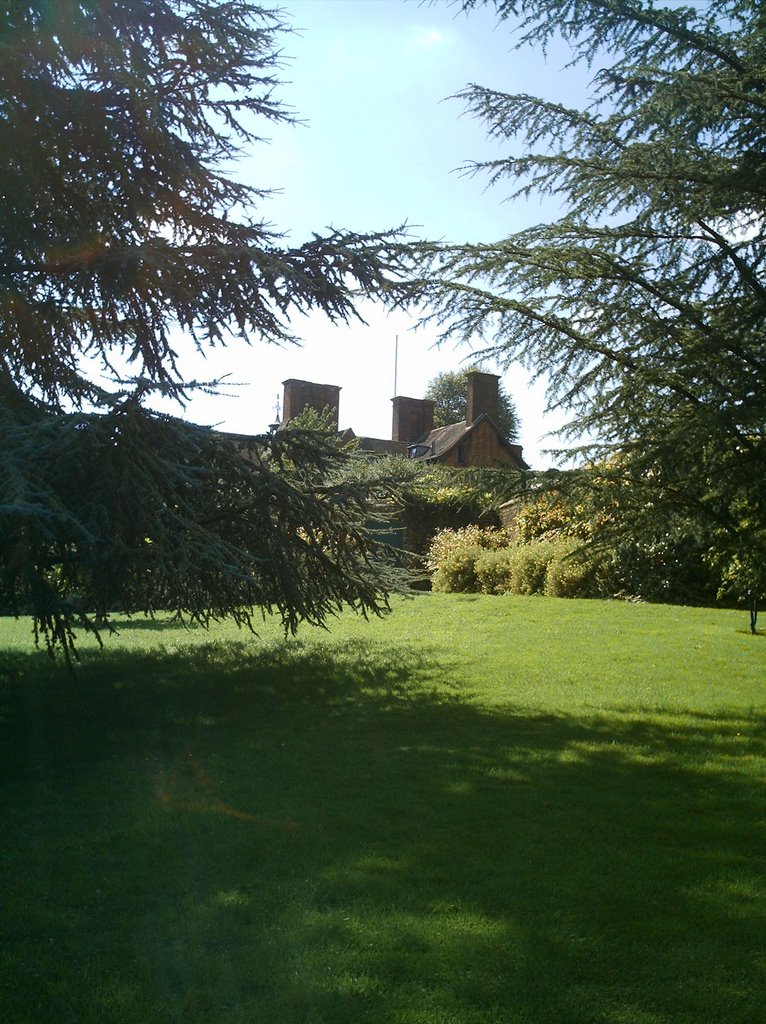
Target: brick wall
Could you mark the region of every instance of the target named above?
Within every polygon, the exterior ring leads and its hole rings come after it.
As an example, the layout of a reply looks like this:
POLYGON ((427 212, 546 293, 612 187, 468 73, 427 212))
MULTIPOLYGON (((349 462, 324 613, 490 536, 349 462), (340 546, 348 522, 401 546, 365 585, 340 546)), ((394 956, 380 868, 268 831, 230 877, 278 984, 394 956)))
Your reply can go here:
POLYGON ((306 407, 321 413, 328 408, 333 416, 334 429, 338 430, 339 386, 322 384, 295 379, 289 379, 283 382, 284 394, 282 420, 286 422, 298 416, 306 407))
POLYGON ((426 399, 415 399, 402 396, 398 396, 393 399, 392 441, 410 444, 414 443, 432 430, 434 402, 426 399))
MULTIPOLYGON (((495 431, 488 420, 484 420, 475 427, 467 436, 448 452, 440 461, 449 466, 491 466, 504 465, 516 467, 517 463, 507 447, 501 444, 495 431)), ((511 446, 517 449, 521 458, 521 446, 511 446)))
POLYGON ((470 371, 467 376, 467 410, 466 421, 469 426, 484 413, 496 420, 498 411, 499 393, 499 375, 475 371, 470 371))

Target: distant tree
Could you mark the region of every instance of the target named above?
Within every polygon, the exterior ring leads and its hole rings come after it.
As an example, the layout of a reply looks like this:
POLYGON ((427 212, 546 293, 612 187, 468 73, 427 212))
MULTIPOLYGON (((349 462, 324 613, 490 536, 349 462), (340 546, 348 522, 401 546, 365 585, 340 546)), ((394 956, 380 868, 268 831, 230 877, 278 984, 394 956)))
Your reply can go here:
MULTIPOLYGON (((462 370, 441 372, 430 381, 426 390, 425 397, 434 401, 434 425, 438 427, 466 420, 467 383, 469 371, 481 368, 474 366, 462 370)), ((508 440, 517 441, 520 433, 519 421, 513 400, 506 392, 501 380, 498 389, 497 425, 508 440)))
POLYGON ((309 432, 262 439, 248 451, 219 434, 146 409, 145 399, 158 394, 183 400, 196 385, 183 379, 170 336, 180 326, 204 349, 237 337, 276 342, 291 340, 288 313, 317 309, 342 322, 354 314, 354 291, 382 288, 396 251, 396 238, 335 232, 290 249, 255 213, 266 190, 236 182, 226 170, 243 146, 257 142, 263 122, 292 120, 275 97, 282 15, 245 0, 71 0, 5 0, 0 17, 0 432, 0 607, 30 613, 52 647, 72 645, 74 627, 96 629, 110 611, 174 609, 200 621, 229 614, 249 623, 253 603, 278 608, 290 629, 302 618, 320 621, 343 601, 373 613, 382 610, 393 578, 382 571, 385 553, 364 528, 365 502, 389 484, 380 480, 341 481, 336 470, 344 455, 309 432))
MULTIPOLYGON (((715 0, 687 5, 627 0, 491 0, 505 26, 518 26, 520 45, 547 44, 557 34, 570 44, 573 61, 594 69, 592 101, 582 109, 472 84, 462 94, 470 112, 484 121, 491 136, 511 147, 509 153, 472 167, 496 184, 511 180, 513 197, 546 194, 563 206, 563 217, 490 244, 424 246, 420 279, 412 283, 411 297, 435 311, 447 337, 484 340, 502 359, 523 358, 549 378, 551 403, 572 413, 567 435, 571 453, 590 460, 591 473, 626 484, 622 527, 628 534, 644 523, 687 517, 699 525, 721 567, 753 599, 766 588, 766 281, 766 100, 763 93, 766 16, 757 0, 715 0)), ((479 0, 463 0, 463 8, 477 7, 479 0)))

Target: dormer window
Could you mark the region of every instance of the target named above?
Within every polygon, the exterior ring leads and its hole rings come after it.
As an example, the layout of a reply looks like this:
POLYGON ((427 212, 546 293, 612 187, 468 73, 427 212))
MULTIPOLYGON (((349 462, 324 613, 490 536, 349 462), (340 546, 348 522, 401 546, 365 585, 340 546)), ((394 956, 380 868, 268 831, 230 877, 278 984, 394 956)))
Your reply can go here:
POLYGON ((432 453, 432 446, 427 444, 413 444, 408 447, 408 457, 411 459, 421 458, 432 453))

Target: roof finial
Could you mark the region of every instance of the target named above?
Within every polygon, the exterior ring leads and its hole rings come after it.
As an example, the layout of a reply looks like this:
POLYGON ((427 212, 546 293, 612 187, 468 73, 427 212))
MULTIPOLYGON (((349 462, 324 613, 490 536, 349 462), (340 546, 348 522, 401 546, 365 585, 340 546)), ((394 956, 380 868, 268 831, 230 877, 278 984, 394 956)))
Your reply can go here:
POLYGON ((274 434, 281 424, 281 420, 280 397, 277 393, 275 407, 275 421, 269 425, 269 429, 270 433, 274 434))

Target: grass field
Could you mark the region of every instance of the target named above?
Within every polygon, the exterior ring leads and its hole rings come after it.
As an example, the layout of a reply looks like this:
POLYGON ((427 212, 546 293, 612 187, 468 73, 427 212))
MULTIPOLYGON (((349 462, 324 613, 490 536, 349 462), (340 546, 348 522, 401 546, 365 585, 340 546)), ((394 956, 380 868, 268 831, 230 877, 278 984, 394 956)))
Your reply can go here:
POLYGON ((766 1020, 766 637, 748 635, 746 613, 534 598, 423 595, 372 624, 344 615, 329 633, 307 629, 287 642, 270 622, 257 640, 225 626, 210 632, 128 620, 102 653, 86 642, 76 681, 30 646, 29 623, 0 622, 0 885, 3 941, 0 945, 0 1021, 11 1023, 143 1024, 147 1022, 333 1024, 751 1024, 766 1020))

